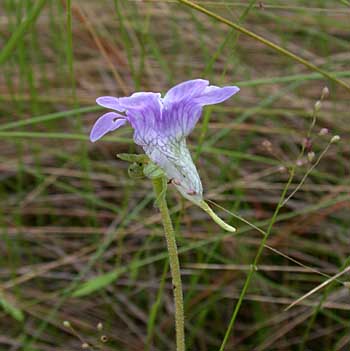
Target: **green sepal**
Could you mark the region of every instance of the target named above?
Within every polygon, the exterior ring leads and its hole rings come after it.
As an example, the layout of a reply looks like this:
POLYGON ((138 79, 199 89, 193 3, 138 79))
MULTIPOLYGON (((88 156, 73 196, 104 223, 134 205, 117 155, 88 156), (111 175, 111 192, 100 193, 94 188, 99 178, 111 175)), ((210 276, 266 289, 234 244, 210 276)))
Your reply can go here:
POLYGON ((149 163, 150 161, 147 155, 143 154, 134 154, 123 153, 115 155, 122 160, 125 161, 132 163, 136 163, 145 164, 149 163))
POLYGON ((143 172, 146 177, 150 179, 154 179, 162 177, 165 177, 165 175, 164 171, 155 164, 153 163, 149 163, 143 167, 143 172))
POLYGON ((128 173, 131 178, 136 178, 136 179, 145 177, 144 171, 143 170, 145 165, 147 165, 150 161, 147 155, 143 154, 134 154, 123 153, 115 155, 119 158, 124 161, 126 161, 131 163, 129 167, 128 168, 128 173))
POLYGON ((128 168, 128 174, 130 178, 136 178, 136 179, 145 177, 144 172, 144 166, 142 163, 138 163, 134 162, 135 163, 131 163, 128 168))

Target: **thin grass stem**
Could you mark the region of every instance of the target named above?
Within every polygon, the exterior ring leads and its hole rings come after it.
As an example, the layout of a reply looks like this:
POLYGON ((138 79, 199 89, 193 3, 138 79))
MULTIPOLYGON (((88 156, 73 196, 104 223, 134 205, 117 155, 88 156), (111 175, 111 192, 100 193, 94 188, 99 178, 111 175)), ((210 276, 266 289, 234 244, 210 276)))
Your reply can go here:
POLYGON ((282 54, 302 64, 310 69, 319 73, 330 80, 340 85, 350 92, 350 86, 345 82, 337 78, 330 73, 320 68, 303 58, 287 50, 257 34, 252 32, 241 26, 235 23, 228 20, 221 16, 214 13, 207 9, 188 0, 178 0, 179 2, 184 4, 215 19, 244 34, 248 36, 282 54))
POLYGON ((262 253, 273 226, 276 220, 285 198, 290 185, 294 177, 295 169, 295 165, 290 171, 290 175, 285 187, 284 188, 282 194, 267 228, 266 233, 262 240, 260 244, 252 265, 251 264, 250 269, 242 290, 233 312, 227 329, 224 338, 220 347, 220 351, 224 351, 225 348, 234 325, 243 300, 250 285, 251 280, 255 272, 258 268, 257 267, 262 253))
POLYGON ((39 0, 29 13, 26 19, 23 20, 14 32, 0 52, 0 65, 2 64, 10 58, 13 51, 24 36, 28 31, 28 30, 35 22, 41 11, 46 3, 46 0, 39 0))

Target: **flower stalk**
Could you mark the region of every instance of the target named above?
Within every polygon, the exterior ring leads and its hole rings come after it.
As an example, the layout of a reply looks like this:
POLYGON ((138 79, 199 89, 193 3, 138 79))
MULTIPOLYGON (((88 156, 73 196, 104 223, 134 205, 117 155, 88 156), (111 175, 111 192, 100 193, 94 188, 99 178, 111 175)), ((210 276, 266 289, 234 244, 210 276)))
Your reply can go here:
POLYGON ((176 351, 185 351, 184 313, 182 285, 180 267, 177 248, 175 234, 169 212, 166 199, 166 186, 167 182, 165 177, 157 177, 152 180, 154 191, 156 195, 156 203, 160 211, 165 234, 169 258, 170 267, 172 279, 173 293, 174 297, 175 313, 176 341, 176 351))

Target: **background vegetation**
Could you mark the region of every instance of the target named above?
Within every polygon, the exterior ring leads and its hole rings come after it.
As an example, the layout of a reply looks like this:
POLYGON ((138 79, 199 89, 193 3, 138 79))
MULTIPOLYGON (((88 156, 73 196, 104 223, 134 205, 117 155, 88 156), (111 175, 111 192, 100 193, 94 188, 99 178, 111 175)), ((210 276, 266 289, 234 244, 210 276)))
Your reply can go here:
POLYGON ((197 1, 203 7, 277 44, 275 49, 179 1, 77 0, 1 0, 0 5, 0 135, 1 139, 0 166, 0 311, 0 350, 80 350, 85 341, 94 350, 174 350, 173 304, 164 239, 149 181, 128 179, 127 164, 115 158, 116 153, 141 151, 133 145, 131 128, 124 128, 95 145, 88 142, 88 132, 101 111, 95 104, 95 98, 102 95, 124 96, 138 90, 165 91, 180 81, 200 77, 208 79, 215 85, 234 84, 241 87, 241 92, 223 105, 207 108, 201 121, 189 141, 204 184, 207 198, 249 221, 245 223, 222 209, 216 209, 225 220, 239 228, 237 234, 224 233, 198 208, 192 206, 171 189, 168 196, 178 235, 184 286, 188 350, 219 350, 232 318, 234 309, 249 272, 254 273, 228 339, 226 350, 350 350, 350 324, 349 275, 345 272, 286 312, 288 305, 347 267, 350 253, 349 224, 350 187, 349 166, 349 91, 337 78, 349 83, 349 25, 350 3, 346 0, 197 1), (251 266, 263 236, 251 223, 266 231, 287 183, 290 166, 296 171, 286 195, 298 190, 278 213, 257 266, 251 266), (323 102, 309 139, 305 140, 312 122, 314 106, 326 85, 331 93, 323 102), (282 52, 282 47, 334 76, 328 79, 282 52), (326 146, 335 134, 341 135, 341 143, 326 146), (309 172, 320 155, 321 159, 316 168, 309 172), (68 320, 75 330, 62 325, 68 320), (102 335, 108 336, 108 342, 99 341, 102 335), (298 158, 304 144, 305 154, 298 158))

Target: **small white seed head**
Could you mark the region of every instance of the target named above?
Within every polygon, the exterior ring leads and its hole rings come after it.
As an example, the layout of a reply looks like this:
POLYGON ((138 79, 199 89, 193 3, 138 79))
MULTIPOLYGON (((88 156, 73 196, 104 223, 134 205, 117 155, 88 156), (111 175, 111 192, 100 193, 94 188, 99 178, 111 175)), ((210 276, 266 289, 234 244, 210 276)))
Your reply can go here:
POLYGON ((88 349, 90 347, 88 343, 84 342, 81 346, 82 349, 88 349))
POLYGON ((97 325, 97 329, 98 331, 102 331, 103 329, 103 325, 100 321, 97 325))
POLYGON ((69 321, 65 320, 64 322, 63 320, 63 326, 67 328, 71 328, 71 325, 69 321))
POLYGON ((315 153, 312 151, 308 153, 307 156, 309 162, 312 162, 315 157, 315 153))
POLYGON ((316 112, 320 111, 320 110, 322 106, 322 102, 319 100, 315 103, 314 108, 316 112))
POLYGON ((322 90, 321 98, 323 99, 328 97, 330 92, 328 87, 326 85, 322 90))
POLYGON ((265 139, 262 143, 263 149, 264 147, 267 151, 271 152, 269 151, 272 151, 272 144, 269 140, 265 139))
POLYGON ((333 143, 337 143, 341 139, 339 135, 334 135, 336 136, 333 136, 330 142, 333 143))
POLYGON ((282 165, 281 164, 278 168, 278 172, 283 173, 286 171, 286 167, 282 165))

